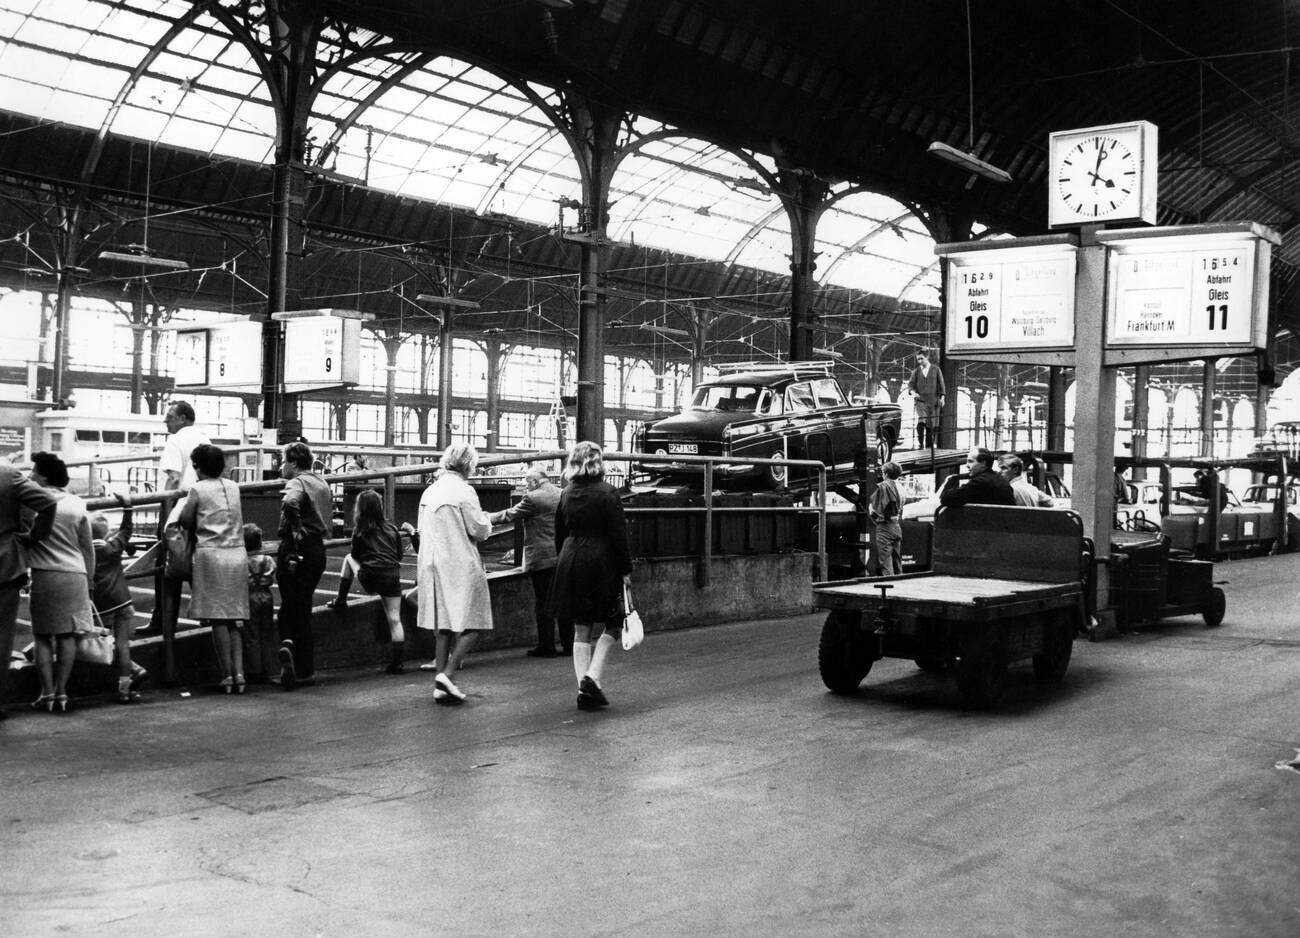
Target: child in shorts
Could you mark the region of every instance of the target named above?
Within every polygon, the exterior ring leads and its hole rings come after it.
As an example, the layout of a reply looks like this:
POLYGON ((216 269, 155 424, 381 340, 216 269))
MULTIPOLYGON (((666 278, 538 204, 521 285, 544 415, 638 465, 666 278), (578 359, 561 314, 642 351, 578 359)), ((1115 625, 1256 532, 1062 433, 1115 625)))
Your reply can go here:
POLYGON ((390 659, 385 671, 390 674, 404 674, 405 643, 400 614, 401 593, 400 564, 405 551, 403 533, 413 533, 413 528, 406 523, 401 530, 385 518, 382 497, 375 490, 365 490, 358 495, 354 509, 354 529, 350 554, 344 558, 337 598, 327 604, 336 610, 345 608, 354 575, 366 592, 380 597, 388 628, 387 635, 377 637, 385 638, 391 643, 390 659))
POLYGON ((133 515, 129 496, 117 493, 116 497, 123 510, 121 523, 116 531, 109 537, 109 519, 102 513, 95 514, 90 520, 95 559, 93 583, 93 603, 104 627, 109 629, 114 637, 114 665, 118 674, 116 703, 137 704, 143 699, 136 690, 148 674, 145 669, 131 660, 130 644, 134 626, 135 612, 130 591, 125 578, 122 562, 123 555, 130 551, 130 539, 133 532, 133 515))
POLYGON ((272 665, 276 662, 279 643, 274 617, 274 603, 270 587, 275 582, 276 562, 271 556, 261 553, 263 534, 258 524, 246 523, 243 527, 244 544, 248 557, 249 618, 241 631, 244 650, 244 661, 248 680, 253 683, 267 683, 272 665))

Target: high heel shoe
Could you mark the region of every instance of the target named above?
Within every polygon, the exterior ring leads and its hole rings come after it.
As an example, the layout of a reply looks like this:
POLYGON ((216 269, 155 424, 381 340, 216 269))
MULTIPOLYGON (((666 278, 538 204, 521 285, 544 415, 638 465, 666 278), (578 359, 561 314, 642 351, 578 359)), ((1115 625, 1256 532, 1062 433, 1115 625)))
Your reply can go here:
POLYGON ((65 693, 59 695, 55 695, 52 702, 51 711, 57 713, 66 714, 69 709, 69 698, 65 693))
POLYGON ((233 679, 227 675, 220 683, 220 686, 226 695, 230 695, 233 690, 233 679))
POLYGON ((36 700, 31 703, 32 710, 40 710, 44 709, 48 712, 53 712, 55 696, 52 694, 41 694, 36 700))
POLYGON ((246 680, 242 674, 237 674, 234 678, 234 693, 238 695, 243 695, 246 690, 246 680))

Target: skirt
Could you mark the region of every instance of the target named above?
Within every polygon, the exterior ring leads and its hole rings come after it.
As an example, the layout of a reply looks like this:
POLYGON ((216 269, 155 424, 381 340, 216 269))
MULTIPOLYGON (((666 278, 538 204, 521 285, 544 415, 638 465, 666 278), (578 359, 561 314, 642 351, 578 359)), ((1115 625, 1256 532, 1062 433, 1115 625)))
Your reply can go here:
POLYGON ((31 574, 30 603, 30 615, 33 634, 41 636, 55 636, 89 631, 94 627, 89 596, 89 586, 86 574, 80 573, 34 569, 31 574))
POLYGON ((249 618, 249 598, 247 555, 243 546, 218 548, 200 547, 194 551, 192 588, 188 614, 191 619, 222 619, 245 620, 249 618))

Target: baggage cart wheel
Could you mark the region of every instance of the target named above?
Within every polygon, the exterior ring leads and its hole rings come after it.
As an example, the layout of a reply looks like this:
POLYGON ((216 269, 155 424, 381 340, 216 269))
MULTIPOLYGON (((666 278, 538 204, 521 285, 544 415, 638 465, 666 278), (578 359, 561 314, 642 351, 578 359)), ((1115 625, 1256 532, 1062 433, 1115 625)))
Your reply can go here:
POLYGON ((1074 628, 1070 616, 1059 611, 1046 616, 1043 623, 1044 633, 1044 649, 1042 653, 1033 656, 1032 663, 1034 675, 1038 683, 1048 684, 1059 683, 1064 677, 1068 667, 1072 652, 1074 628))
POLYGON ((1202 616, 1206 627, 1213 628, 1218 626, 1222 623, 1226 610, 1226 595, 1220 587, 1212 587, 1208 598, 1202 612, 1202 616))
POLYGON ((968 703, 975 707, 991 707, 1000 699, 1005 688, 1006 668, 1005 642, 1002 627, 996 623, 991 623, 978 630, 972 630, 961 642, 961 653, 956 665, 956 677, 958 688, 968 703))
POLYGON ((826 687, 835 694, 852 695, 867 675, 873 663, 869 637, 860 628, 860 614, 852 611, 834 610, 829 613, 822 629, 818 650, 818 664, 821 677, 826 687))

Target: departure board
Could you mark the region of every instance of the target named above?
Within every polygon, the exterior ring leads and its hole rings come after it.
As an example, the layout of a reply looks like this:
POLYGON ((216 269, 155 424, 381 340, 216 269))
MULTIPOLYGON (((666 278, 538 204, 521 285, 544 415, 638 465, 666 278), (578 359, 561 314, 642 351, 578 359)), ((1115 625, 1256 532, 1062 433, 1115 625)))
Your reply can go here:
POLYGON ((1158 229, 1104 232, 1098 238, 1109 247, 1105 347, 1116 350, 1185 349, 1240 351, 1264 347, 1266 340, 1268 270, 1274 233, 1255 224, 1225 224, 1158 229))
POLYGON ((947 353, 1052 350, 1073 349, 1076 256, 1074 246, 1055 244, 1049 250, 1040 245, 950 252, 946 283, 946 349, 947 353))
POLYGON ((358 383, 360 368, 360 320, 324 315, 285 320, 284 343, 284 391, 292 393, 358 383))

